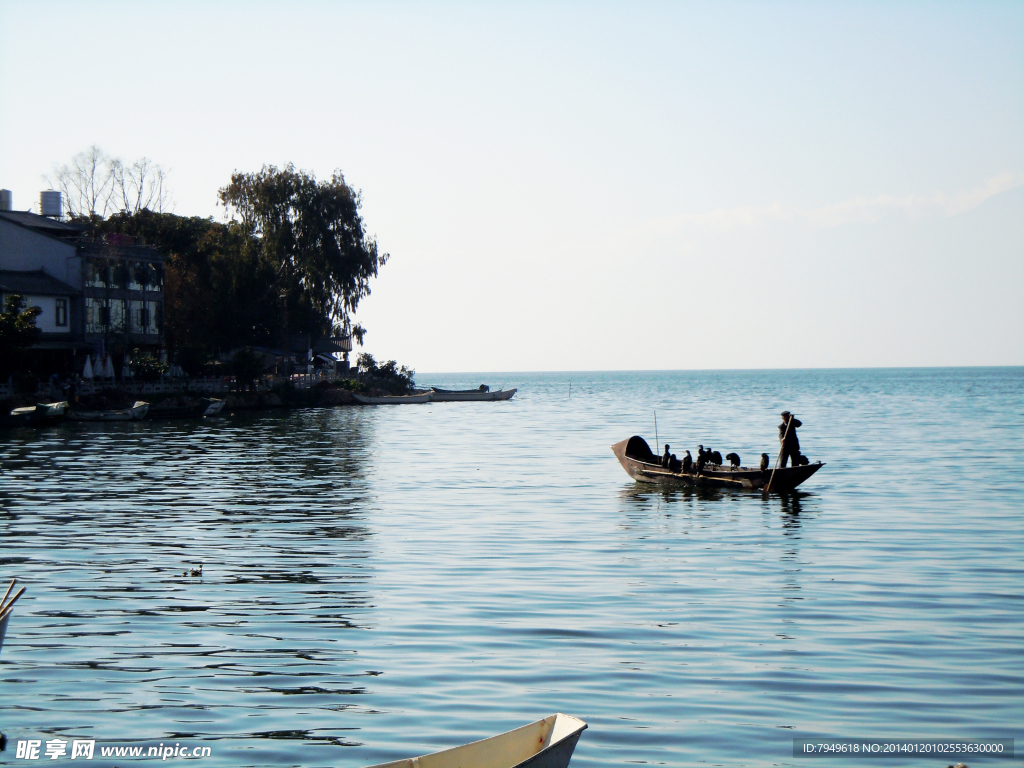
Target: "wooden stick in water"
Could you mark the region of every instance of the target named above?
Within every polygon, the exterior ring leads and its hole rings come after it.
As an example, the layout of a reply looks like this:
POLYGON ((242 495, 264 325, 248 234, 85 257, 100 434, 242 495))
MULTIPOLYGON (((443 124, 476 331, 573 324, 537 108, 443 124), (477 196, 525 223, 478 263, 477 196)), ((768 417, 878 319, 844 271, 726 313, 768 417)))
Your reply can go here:
POLYGON ((11 590, 14 589, 14 585, 17 584, 17 579, 10 579, 10 586, 4 594, 3 599, 0 599, 0 613, 3 613, 3 606, 6 601, 7 603, 7 595, 9 595, 11 590))
POLYGON ((16 583, 17 579, 13 577, 11 583, 3 597, 0 601, 0 607, 1 609, 7 599, 16 583))
POLYGON ((781 460, 781 457, 785 448, 785 441, 788 436, 788 432, 794 418, 791 413, 787 423, 779 453, 777 457, 777 460, 768 484, 767 485, 764 490, 764 494, 768 495, 776 471, 781 460))
POLYGON ((660 441, 658 435, 657 421, 656 412, 656 408, 654 411, 654 419, 656 434, 656 443, 655 447, 657 455, 661 456, 660 441))
POLYGON ((10 612, 14 604, 26 590, 26 587, 22 587, 7 604, 0 609, 0 619, 10 612))

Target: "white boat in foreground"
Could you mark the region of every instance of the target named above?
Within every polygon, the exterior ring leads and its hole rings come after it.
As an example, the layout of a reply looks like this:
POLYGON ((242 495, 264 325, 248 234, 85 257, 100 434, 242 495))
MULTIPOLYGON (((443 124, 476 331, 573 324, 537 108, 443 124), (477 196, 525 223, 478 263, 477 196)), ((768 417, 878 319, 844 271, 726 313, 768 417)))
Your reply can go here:
POLYGON ((435 388, 431 388, 433 402, 481 401, 502 401, 511 399, 516 393, 518 389, 491 391, 483 388, 472 390, 450 390, 435 388))
POLYGON ((0 648, 1 650, 14 603, 18 600, 25 591, 26 587, 23 587, 8 600, 8 599, 18 579, 12 579, 11 583, 6 592, 0 600, 0 648))
POLYGON ((584 721, 561 713, 557 714, 499 735, 465 745, 426 755, 377 765, 369 768, 566 768, 581 734, 588 727, 584 721))
POLYGON ((431 402, 432 396, 432 392, 428 392, 409 395, 368 396, 357 393, 353 393, 353 398, 358 402, 362 404, 415 404, 431 402))

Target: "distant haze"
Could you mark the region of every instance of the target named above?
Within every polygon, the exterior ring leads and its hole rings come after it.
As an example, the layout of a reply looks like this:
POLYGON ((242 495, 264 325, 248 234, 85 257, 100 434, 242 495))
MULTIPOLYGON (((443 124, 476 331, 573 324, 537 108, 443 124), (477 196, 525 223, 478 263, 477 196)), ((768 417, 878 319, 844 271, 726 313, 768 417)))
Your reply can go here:
POLYGON ((234 171, 290 162, 326 178, 337 167, 363 195, 366 227, 392 256, 357 315, 368 330, 367 350, 423 370, 441 371, 990 365, 1024 365, 1024 3, 625 3, 224 2, 0 2, 0 187, 13 190, 15 208, 37 206, 43 175, 92 144, 128 160, 146 156, 168 169, 177 214, 222 217, 215 194, 234 171))

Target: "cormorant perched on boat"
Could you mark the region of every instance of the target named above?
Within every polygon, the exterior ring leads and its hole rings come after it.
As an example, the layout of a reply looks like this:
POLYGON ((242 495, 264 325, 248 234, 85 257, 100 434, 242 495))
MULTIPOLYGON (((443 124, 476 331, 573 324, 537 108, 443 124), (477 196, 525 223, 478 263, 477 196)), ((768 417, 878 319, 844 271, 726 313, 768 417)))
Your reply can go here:
POLYGON ((734 452, 727 454, 725 458, 730 462, 732 468, 738 468, 741 463, 740 458, 738 454, 734 452))
POLYGON ((807 466, 809 463, 809 458, 802 454, 799 454, 794 461, 794 466, 807 466))
POLYGON ((689 450, 686 450, 684 456, 682 460, 682 472, 689 474, 692 468, 693 460, 689 450))
POLYGON ((770 461, 769 457, 767 453, 762 453, 761 456, 760 466, 760 470, 763 472, 767 470, 769 466, 770 461))
POLYGON ((661 458, 661 466, 667 469, 670 465, 670 446, 667 444, 665 444, 664 449, 664 454, 661 458))
POLYGON ((710 462, 716 465, 720 466, 722 463, 722 455, 717 451, 709 451, 710 454, 709 457, 710 462))
POLYGON ((699 475, 702 473, 704 468, 708 461, 708 452, 699 449, 698 457, 696 465, 696 474, 699 475))

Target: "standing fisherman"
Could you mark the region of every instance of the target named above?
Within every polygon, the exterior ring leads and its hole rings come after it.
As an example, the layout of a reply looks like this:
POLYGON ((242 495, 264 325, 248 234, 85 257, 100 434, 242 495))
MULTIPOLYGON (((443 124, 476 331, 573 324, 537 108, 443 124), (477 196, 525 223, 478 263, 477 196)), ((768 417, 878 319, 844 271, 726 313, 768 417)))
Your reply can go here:
POLYGON ((791 458, 793 467, 797 467, 800 454, 800 448, 796 429, 802 426, 802 422, 797 419, 788 411, 782 411, 782 422, 779 426, 779 439, 782 444, 781 457, 781 467, 785 468, 787 464, 787 459, 791 458))

